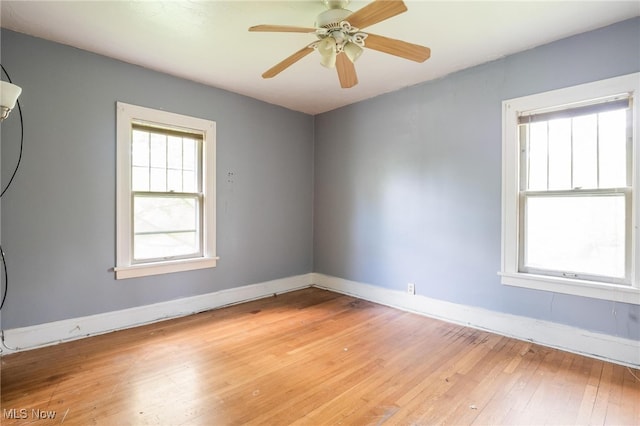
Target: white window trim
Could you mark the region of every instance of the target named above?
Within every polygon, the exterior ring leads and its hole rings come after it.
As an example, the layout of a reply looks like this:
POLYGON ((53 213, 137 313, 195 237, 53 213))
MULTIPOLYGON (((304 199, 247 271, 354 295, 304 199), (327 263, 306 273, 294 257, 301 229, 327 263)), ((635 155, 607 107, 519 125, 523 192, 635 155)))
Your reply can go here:
POLYGON ((638 227, 640 226, 640 152, 639 132, 640 114, 640 72, 566 88, 503 101, 502 106, 502 123, 503 127, 502 142, 502 221, 501 266, 501 284, 635 304, 640 304, 640 239, 638 227), (625 93, 633 93, 633 165, 632 188, 631 265, 631 285, 623 285, 519 272, 518 245, 519 221, 519 202, 520 156, 517 129, 518 112, 536 110, 561 105, 566 105, 592 99, 625 93))
POLYGON ((122 279, 215 267, 217 263, 216 248, 216 212, 215 183, 216 123, 208 120, 117 102, 117 151, 116 160, 117 164, 116 201, 116 265, 114 269, 116 279, 122 279), (202 189, 204 197, 203 214, 203 257, 145 263, 132 263, 132 214, 131 191, 131 127, 133 119, 143 121, 203 132, 202 163, 202 189))

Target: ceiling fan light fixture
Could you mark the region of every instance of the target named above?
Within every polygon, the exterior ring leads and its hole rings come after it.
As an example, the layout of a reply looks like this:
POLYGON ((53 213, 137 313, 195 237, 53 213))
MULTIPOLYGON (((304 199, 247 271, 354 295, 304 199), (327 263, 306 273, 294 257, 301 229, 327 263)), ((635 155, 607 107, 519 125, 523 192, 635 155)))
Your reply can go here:
POLYGON ((355 43, 351 42, 347 42, 343 48, 343 51, 351 62, 355 62, 362 54, 363 52, 363 48, 355 43))
POLYGON ((318 43, 317 48, 318 52, 320 53, 321 59, 320 63, 324 66, 328 68, 334 68, 335 66, 337 54, 337 46, 335 38, 329 36, 324 38, 318 43))

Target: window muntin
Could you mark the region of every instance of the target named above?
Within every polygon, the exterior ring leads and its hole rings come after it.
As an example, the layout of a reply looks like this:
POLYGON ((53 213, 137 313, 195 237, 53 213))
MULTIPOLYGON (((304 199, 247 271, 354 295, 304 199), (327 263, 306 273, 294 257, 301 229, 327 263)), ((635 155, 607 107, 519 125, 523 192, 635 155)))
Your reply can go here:
POLYGON ((117 247, 116 278, 126 278, 210 267, 216 266, 215 245, 215 122, 122 103, 117 103, 118 148, 117 165, 117 247))
POLYGON ((610 99, 598 100, 589 106, 569 107, 549 113, 537 114, 529 112, 520 113, 518 129, 521 157, 520 202, 519 271, 615 283, 630 283, 630 258, 631 247, 626 236, 631 234, 630 206, 631 180, 631 100, 627 94, 610 99))
POLYGON ((640 117, 640 73, 626 75, 503 101, 502 168, 502 197, 501 282, 507 285, 636 304, 640 304, 640 174, 640 147, 638 142, 640 117), (548 136, 548 124, 537 123, 556 121, 561 124, 551 132, 554 139, 566 132, 572 133, 569 143, 560 142, 549 150, 546 139, 530 135, 534 132, 548 136), (593 121, 593 114, 611 115, 623 120, 621 111, 626 107, 626 130, 616 124, 617 133, 607 129, 607 123, 593 121), (551 253, 563 250, 575 252, 576 246, 585 245, 580 239, 594 240, 596 249, 592 253, 563 258, 551 253), (618 141, 603 145, 604 134, 614 135, 607 138, 618 141), (554 247, 559 243, 551 238, 560 239, 565 247, 554 247), (558 164, 570 165, 559 170, 553 168, 558 164), (531 143, 521 144, 527 137, 532 138, 531 143), (547 212, 547 218, 540 216, 542 210, 547 212), (562 214, 548 213, 550 208, 562 214), (590 263, 589 258, 596 259, 596 265, 590 263), (625 138, 614 136, 624 132, 625 138), (627 162, 619 161, 622 154, 627 162), (524 131, 524 123, 531 125, 524 131))

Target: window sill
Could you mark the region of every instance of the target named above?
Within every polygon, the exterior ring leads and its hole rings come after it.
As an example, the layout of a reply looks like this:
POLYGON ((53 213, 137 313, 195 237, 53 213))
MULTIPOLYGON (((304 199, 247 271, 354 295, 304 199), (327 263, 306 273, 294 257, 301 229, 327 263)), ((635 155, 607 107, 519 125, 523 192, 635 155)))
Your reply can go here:
POLYGON ((127 266, 115 267, 115 279, 123 279, 170 273, 216 267, 218 257, 206 257, 208 258, 186 259, 155 263, 139 264, 127 266))
POLYGON ((500 275, 502 284, 506 285, 573 295, 633 304, 640 305, 640 289, 631 286, 589 281, 522 273, 507 273, 501 272, 500 275))

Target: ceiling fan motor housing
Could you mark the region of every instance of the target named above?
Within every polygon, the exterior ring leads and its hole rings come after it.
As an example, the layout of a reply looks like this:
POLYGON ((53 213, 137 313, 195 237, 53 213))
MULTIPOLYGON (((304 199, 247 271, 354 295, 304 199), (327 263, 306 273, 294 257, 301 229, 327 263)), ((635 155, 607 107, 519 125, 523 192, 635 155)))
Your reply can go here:
POLYGON ((346 18, 352 14, 352 12, 346 9, 340 8, 334 9, 329 9, 319 14, 316 20, 315 27, 325 28, 331 30, 340 29, 340 24, 346 18))
POLYGON ((350 2, 350 0, 322 0, 322 3, 329 9, 336 9, 338 8, 343 9, 347 7, 347 6, 350 2))

